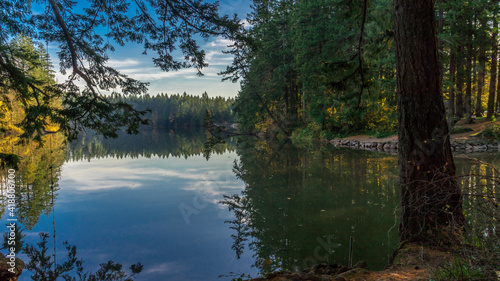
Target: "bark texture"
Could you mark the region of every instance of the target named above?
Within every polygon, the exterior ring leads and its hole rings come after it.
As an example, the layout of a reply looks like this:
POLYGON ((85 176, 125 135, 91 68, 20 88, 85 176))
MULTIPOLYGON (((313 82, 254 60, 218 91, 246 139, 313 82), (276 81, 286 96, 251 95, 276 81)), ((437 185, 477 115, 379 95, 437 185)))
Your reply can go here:
MULTIPOLYGON (((497 76, 497 67, 498 61, 497 63, 498 53, 498 47, 495 39, 493 44, 492 51, 492 57, 490 75, 490 83, 488 99, 487 110, 487 120, 491 120, 494 115, 495 111, 495 103, 497 76)), ((498 33, 496 31, 492 38, 496 38, 498 33)))
POLYGON ((452 129, 454 125, 455 113, 455 82, 456 78, 455 73, 455 50, 451 48, 450 53, 449 78, 449 79, 452 83, 449 88, 448 110, 447 112, 448 114, 448 125, 450 130, 452 129))
POLYGON ((440 69, 437 50, 434 0, 394 0, 394 8, 397 78, 399 136, 399 167, 402 211, 400 229, 400 242, 417 242, 428 245, 451 245, 459 241, 464 224, 464 218, 462 210, 462 195, 455 178, 455 167, 451 151, 441 86, 440 69))

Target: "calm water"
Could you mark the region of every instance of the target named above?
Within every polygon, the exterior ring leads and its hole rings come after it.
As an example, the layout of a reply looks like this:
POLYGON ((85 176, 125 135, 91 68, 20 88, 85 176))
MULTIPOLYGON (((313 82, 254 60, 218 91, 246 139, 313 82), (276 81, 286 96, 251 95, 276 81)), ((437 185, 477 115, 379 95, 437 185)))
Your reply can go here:
MULTIPOLYGON (((397 158, 391 155, 328 147, 299 148, 290 144, 267 143, 250 139, 232 139, 209 150, 204 145, 206 138, 203 131, 178 133, 146 133, 140 136, 124 136, 117 140, 104 140, 90 135, 64 149, 53 139, 47 151, 33 156, 29 163, 22 163, 18 177, 28 189, 20 189, 19 218, 27 230, 26 243, 38 242, 38 233, 46 232, 51 235, 49 252, 53 253, 53 236, 55 231, 57 261, 62 261, 65 255, 62 240, 75 245, 88 270, 95 271, 100 263, 113 260, 127 266, 140 261, 145 267, 137 280, 231 280, 231 277, 217 277, 233 272, 251 274, 254 278, 258 273, 280 269, 295 269, 321 262, 348 264, 350 237, 354 239, 353 262, 364 260, 373 269, 383 269, 397 242, 397 218, 399 202, 397 188, 397 158), (47 188, 53 181, 56 193, 47 188), (54 172, 46 172, 51 165, 54 172)), ((462 159, 457 161, 462 172, 467 172, 475 166, 462 159)), ((487 155, 487 161, 498 162, 496 155, 487 155)), ((25 272, 19 280, 30 280, 25 272)))

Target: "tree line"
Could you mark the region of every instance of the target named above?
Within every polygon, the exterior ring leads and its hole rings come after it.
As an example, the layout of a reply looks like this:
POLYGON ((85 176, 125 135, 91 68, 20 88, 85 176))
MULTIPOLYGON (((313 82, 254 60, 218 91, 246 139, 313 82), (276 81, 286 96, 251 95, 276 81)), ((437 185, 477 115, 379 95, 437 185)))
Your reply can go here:
POLYGON ((205 151, 204 146, 207 140, 206 134, 204 128, 194 128, 190 129, 166 132, 157 130, 147 130, 138 135, 131 135, 123 133, 116 139, 106 139, 92 131, 88 131, 80 135, 78 139, 69 144, 66 150, 66 160, 78 161, 104 158, 109 157, 120 158, 136 158, 143 157, 150 158, 154 157, 163 158, 168 158, 172 157, 181 158, 188 158, 206 154, 207 153, 220 155, 227 152, 231 152, 235 150, 233 140, 218 144, 212 147, 210 151, 205 151))
POLYGON ((233 123, 232 105, 235 98, 227 98, 219 96, 210 98, 205 91, 201 96, 193 95, 189 95, 184 92, 182 95, 178 94, 168 95, 163 93, 153 96, 147 94, 139 96, 125 96, 118 94, 113 95, 111 101, 122 101, 133 105, 138 110, 144 111, 149 110, 149 112, 145 114, 144 118, 148 119, 150 127, 155 128, 172 128, 183 127, 204 126, 205 118, 208 109, 211 115, 212 121, 216 123, 233 123))

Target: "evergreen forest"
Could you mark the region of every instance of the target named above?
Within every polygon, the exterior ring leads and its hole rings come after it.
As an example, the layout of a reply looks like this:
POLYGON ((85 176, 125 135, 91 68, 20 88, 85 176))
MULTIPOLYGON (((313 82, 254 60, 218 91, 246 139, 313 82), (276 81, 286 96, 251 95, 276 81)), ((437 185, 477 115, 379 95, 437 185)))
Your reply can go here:
POLYGON ((212 98, 205 91, 201 96, 193 95, 188 95, 184 92, 183 94, 168 95, 163 93, 153 96, 147 94, 143 96, 123 96, 118 94, 113 96, 110 100, 119 100, 131 104, 137 109, 143 111, 150 111, 143 116, 149 121, 149 127, 155 129, 163 128, 194 127, 203 127, 205 124, 205 118, 207 111, 210 112, 211 120, 216 123, 233 123, 232 105, 235 98, 225 98, 220 96, 212 98))
MULTIPOLYGON (((394 35, 393 2, 386 0, 361 1, 319 0, 304 1, 282 0, 254 1, 253 12, 248 16, 249 27, 242 32, 245 36, 236 36, 231 52, 236 58, 224 73, 226 80, 241 81, 242 87, 233 107, 238 121, 245 130, 272 134, 281 133, 290 135, 328 138, 356 133, 367 133, 378 136, 395 133, 397 127, 396 69, 394 35)), ((450 127, 463 117, 467 124, 480 117, 494 119, 498 106, 498 20, 499 6, 496 1, 442 1, 436 1, 435 9, 438 49, 441 66, 442 90, 450 127)))

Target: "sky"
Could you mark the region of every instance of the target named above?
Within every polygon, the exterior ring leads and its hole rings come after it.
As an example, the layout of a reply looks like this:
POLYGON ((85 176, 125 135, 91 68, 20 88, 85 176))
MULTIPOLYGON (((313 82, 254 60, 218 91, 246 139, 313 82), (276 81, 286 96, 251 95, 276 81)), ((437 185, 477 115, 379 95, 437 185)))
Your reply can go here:
MULTIPOLYGON (((122 73, 141 81, 150 83, 148 94, 153 95, 161 93, 169 94, 186 93, 190 95, 200 95, 206 91, 211 98, 216 96, 231 97, 235 97, 240 89, 239 83, 233 83, 229 81, 221 82, 223 77, 216 74, 226 69, 226 66, 231 64, 233 56, 221 53, 224 50, 228 50, 227 45, 231 44, 231 41, 221 38, 211 38, 207 41, 203 40, 198 41, 201 48, 205 50, 206 56, 206 62, 210 65, 202 70, 203 76, 196 75, 197 71, 194 69, 183 69, 179 71, 165 72, 158 68, 154 67, 152 60, 152 56, 142 55, 143 49, 141 45, 133 44, 127 44, 124 48, 115 43, 116 51, 109 54, 110 58, 108 65, 114 67, 122 73)), ((251 10, 250 6, 252 2, 251 0, 220 0, 219 13, 231 15, 237 13, 239 17, 244 19, 251 10)), ((67 78, 59 72, 57 56, 57 45, 49 45, 48 51, 53 63, 57 81, 62 82, 67 78)), ((182 53, 178 53, 177 57, 182 57, 182 53)), ((209 0, 206 2, 214 2, 213 0, 209 0)))

